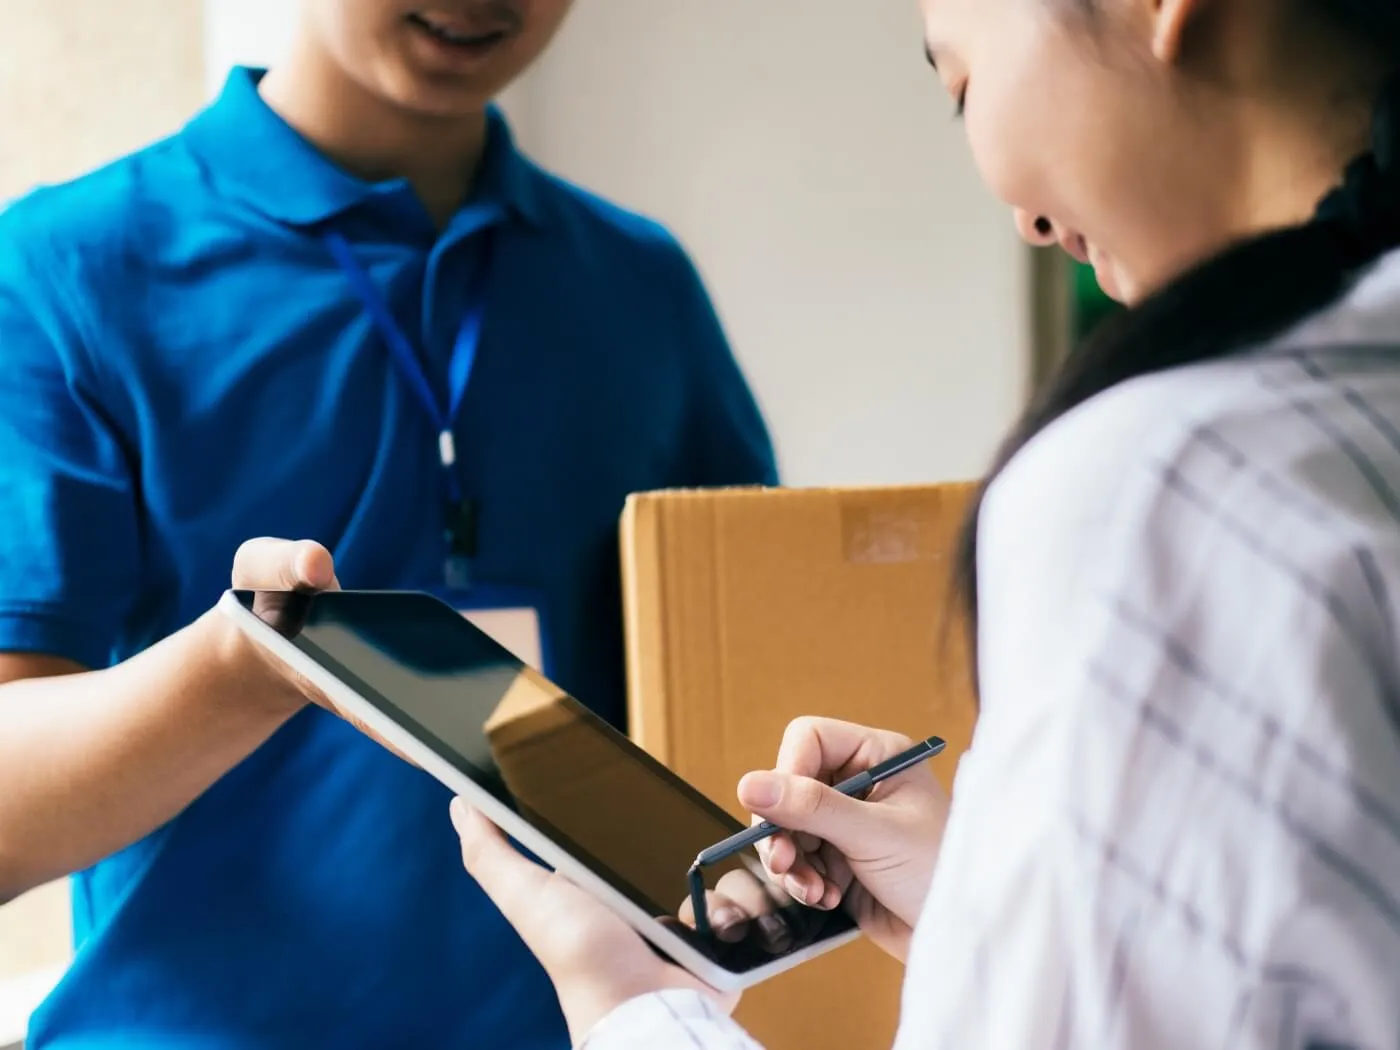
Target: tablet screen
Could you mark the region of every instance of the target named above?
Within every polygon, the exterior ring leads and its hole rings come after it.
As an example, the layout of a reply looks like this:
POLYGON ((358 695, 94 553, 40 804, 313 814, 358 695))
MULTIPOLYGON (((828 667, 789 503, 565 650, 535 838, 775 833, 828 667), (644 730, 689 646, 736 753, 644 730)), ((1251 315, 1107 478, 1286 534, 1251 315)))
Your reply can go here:
POLYGON ((687 892, 686 874, 699 852, 738 831, 744 826, 602 720, 475 628, 449 606, 425 594, 390 592, 333 592, 316 596, 239 592, 239 600, 321 666, 616 889, 725 968, 740 973, 850 930, 853 924, 845 912, 818 912, 798 904, 765 876, 752 849, 707 871, 707 884, 739 889, 745 909, 762 920, 703 937, 675 920, 687 892))

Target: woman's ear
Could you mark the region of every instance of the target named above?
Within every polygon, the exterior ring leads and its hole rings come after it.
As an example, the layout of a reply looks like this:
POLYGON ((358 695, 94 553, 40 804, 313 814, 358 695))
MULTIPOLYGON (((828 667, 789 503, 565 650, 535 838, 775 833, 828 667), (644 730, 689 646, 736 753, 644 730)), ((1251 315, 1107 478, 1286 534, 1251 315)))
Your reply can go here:
POLYGON ((1200 15, 1209 0, 1150 0, 1152 24, 1151 50, 1154 56, 1163 63, 1174 65, 1180 60, 1188 30, 1192 21, 1200 15))

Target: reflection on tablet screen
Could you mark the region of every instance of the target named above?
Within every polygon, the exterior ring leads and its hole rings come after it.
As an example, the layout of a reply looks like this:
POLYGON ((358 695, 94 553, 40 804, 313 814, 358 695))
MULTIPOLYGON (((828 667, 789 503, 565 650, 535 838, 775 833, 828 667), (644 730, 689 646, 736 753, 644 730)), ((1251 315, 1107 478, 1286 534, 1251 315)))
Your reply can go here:
MULTIPOLYGON (((240 599, 313 659, 658 920, 679 927, 678 913, 687 896, 686 874, 698 852, 744 827, 587 709, 435 599, 419 594, 336 592, 287 603, 286 596, 240 594, 240 599)), ((701 952, 739 973, 852 928, 846 914, 815 912, 790 899, 762 870, 751 850, 707 871, 707 881, 759 919, 703 938, 684 925, 682 932, 701 952)))

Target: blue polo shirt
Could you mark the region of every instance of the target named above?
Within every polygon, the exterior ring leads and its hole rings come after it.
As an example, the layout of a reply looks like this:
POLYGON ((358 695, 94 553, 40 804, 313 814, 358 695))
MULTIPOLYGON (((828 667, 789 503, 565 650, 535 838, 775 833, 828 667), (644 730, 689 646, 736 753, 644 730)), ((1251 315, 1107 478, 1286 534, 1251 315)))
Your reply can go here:
MULTIPOLYGON (((775 481, 769 437, 694 268, 668 232, 541 171, 520 153, 495 112, 474 200, 438 232, 405 182, 366 183, 335 167, 260 101, 255 70, 238 69, 214 104, 173 137, 74 182, 33 192, 0 215, 0 649, 58 654, 98 668, 122 660, 194 620, 220 596, 238 543, 255 535, 317 538, 334 552, 343 583, 360 588, 434 587, 441 579, 444 553, 437 437, 321 237, 328 228, 344 235, 440 382, 490 235, 483 341, 455 433, 462 481, 480 504, 478 577, 484 584, 529 588, 542 598, 554 677, 613 722, 624 714, 616 522, 627 493, 660 487, 775 481)), ((74 878, 77 961, 31 1023, 32 1048, 187 1047, 477 1047, 501 1050, 565 1047, 567 1037, 547 978, 462 869, 443 788, 319 710, 307 710, 164 828, 74 878)))

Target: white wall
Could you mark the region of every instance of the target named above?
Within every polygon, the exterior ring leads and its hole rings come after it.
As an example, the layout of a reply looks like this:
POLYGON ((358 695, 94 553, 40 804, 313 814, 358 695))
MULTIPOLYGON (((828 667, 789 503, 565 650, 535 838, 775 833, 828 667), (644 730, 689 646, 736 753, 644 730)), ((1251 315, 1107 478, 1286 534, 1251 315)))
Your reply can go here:
POLYGON ((270 66, 280 59, 291 40, 298 4, 295 0, 204 0, 204 54, 206 91, 211 99, 221 90, 230 68, 235 65, 270 66))
MULTIPOLYGON (((1006 211, 978 185, 950 106, 924 62, 914 0, 858 4, 840 0, 581 0, 551 52, 507 101, 522 144, 544 165, 670 225, 695 255, 774 430, 786 479, 791 484, 896 482, 969 476, 981 469, 1024 395, 1030 358, 1028 266, 1006 211)), ((282 45, 295 5, 285 0, 206 0, 211 84, 221 82, 230 56, 265 61, 282 45)))
POLYGON ((65 0, 0 0, 0 202, 22 194, 37 184, 64 181, 177 130, 199 102, 203 57, 197 44, 201 19, 199 6, 165 0, 65 0))

